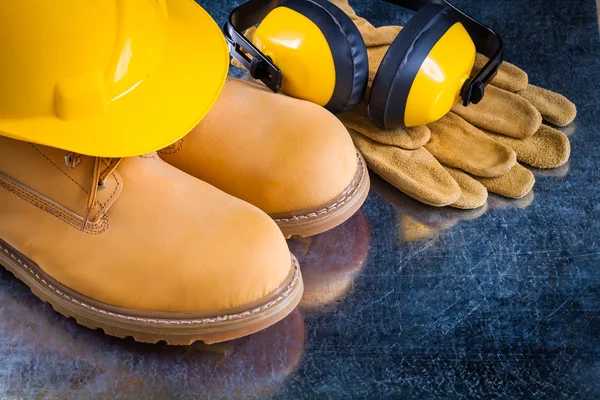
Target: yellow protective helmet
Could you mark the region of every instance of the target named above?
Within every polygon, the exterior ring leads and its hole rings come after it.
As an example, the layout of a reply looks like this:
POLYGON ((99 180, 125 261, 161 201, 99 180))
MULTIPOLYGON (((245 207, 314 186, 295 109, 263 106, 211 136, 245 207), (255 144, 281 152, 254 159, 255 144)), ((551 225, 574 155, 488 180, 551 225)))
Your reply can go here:
POLYGON ((226 43, 219 28, 210 16, 192 0, 21 0, 0 2, 0 135, 59 148, 86 155, 106 157, 125 157, 149 153, 169 145, 187 134, 203 117, 215 102, 224 84, 228 70, 228 53, 226 43))
MULTIPOLYGON (((233 10, 224 30, 233 56, 250 70, 252 77, 261 80, 273 90, 320 104, 334 113, 350 111, 363 99, 368 83, 368 57, 363 39, 352 20, 338 8, 327 0, 252 0, 233 10), (255 24, 259 24, 252 43, 243 36, 242 32, 255 24)), ((368 110, 371 119, 388 128, 423 125, 437 120, 446 115, 461 97, 464 104, 479 103, 484 93, 484 88, 494 76, 502 61, 502 41, 496 33, 456 8, 445 0, 385 0, 418 12, 401 31, 389 48, 379 67, 371 88, 368 110), (477 50, 491 59, 474 78, 470 78, 477 50)))

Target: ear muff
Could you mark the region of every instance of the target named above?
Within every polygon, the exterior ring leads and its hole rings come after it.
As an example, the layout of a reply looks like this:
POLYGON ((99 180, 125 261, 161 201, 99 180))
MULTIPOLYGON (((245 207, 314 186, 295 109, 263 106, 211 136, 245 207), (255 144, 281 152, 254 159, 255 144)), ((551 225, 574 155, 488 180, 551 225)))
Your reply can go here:
POLYGON ((345 112, 355 107, 363 98, 368 84, 368 58, 365 44, 359 31, 351 19, 340 9, 326 0, 285 0, 264 18, 254 35, 254 45, 274 62, 281 70, 283 75, 282 92, 291 96, 311 101, 323 106, 333 113, 345 112))
POLYGON ((471 38, 463 26, 452 13, 450 8, 435 4, 428 4, 418 11, 416 15, 403 28, 386 53, 374 80, 371 91, 368 110, 370 118, 388 128, 423 125, 438 120, 449 112, 459 99, 461 89, 469 76, 474 64, 476 50, 471 38))

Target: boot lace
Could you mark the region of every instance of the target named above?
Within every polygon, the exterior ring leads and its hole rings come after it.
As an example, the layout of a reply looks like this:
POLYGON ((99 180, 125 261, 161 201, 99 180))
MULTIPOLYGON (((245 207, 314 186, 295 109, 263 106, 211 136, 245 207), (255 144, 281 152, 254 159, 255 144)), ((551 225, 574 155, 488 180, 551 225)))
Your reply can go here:
MULTIPOLYGON (((110 158, 109 164, 103 172, 102 169, 103 163, 101 157, 95 157, 94 162, 94 168, 89 196, 88 197, 86 210, 81 228, 82 232, 86 229, 90 216, 92 210, 97 200, 98 191, 104 188, 107 180, 117 169, 123 160, 123 158, 110 158)), ((69 153, 65 158, 67 165, 73 168, 77 167, 81 161, 81 155, 76 153, 69 153)))

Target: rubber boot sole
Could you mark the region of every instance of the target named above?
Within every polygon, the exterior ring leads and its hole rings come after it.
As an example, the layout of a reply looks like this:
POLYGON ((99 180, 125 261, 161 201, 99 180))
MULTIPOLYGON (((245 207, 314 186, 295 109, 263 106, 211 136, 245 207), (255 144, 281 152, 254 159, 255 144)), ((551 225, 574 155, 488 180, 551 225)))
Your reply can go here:
POLYGON ((350 185, 338 196, 329 203, 314 208, 288 213, 272 214, 270 215, 276 222, 287 239, 293 236, 307 237, 316 235, 332 229, 338 226, 350 218, 358 211, 365 201, 368 195, 370 188, 370 180, 366 164, 362 155, 357 151, 358 164, 356 173, 350 185))
POLYGON ((188 345, 198 341, 211 344, 239 338, 262 330, 280 321, 293 311, 299 303, 303 293, 303 282, 298 263, 293 255, 291 256, 292 270, 283 285, 265 300, 246 306, 242 309, 220 311, 219 313, 183 313, 149 312, 119 308, 96 301, 65 287, 49 276, 36 264, 0 239, 0 263, 17 278, 24 282, 38 298, 48 303, 58 312, 64 316, 74 318, 79 324, 92 329, 101 329, 108 335, 123 338, 130 337, 139 342, 154 343, 164 341, 172 345, 188 345))

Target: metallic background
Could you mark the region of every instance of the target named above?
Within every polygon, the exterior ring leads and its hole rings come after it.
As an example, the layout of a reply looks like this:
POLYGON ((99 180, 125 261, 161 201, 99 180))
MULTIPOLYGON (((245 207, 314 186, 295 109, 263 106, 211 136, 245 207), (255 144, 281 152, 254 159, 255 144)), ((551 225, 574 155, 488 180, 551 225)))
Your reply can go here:
MULTIPOLYGON (((456 4, 495 28, 504 37, 507 59, 528 71, 532 83, 566 94, 579 106, 579 117, 566 131, 572 140, 572 161, 555 171, 534 171, 538 182, 532 195, 514 202, 492 195, 486 207, 472 212, 425 207, 401 194, 374 176, 373 190, 363 210, 341 227, 312 239, 289 241, 301 261, 307 289, 301 307, 281 323, 253 336, 211 347, 201 344, 179 348, 114 339, 79 326, 57 314, 6 271, 0 268, 0 398, 163 399, 206 398, 507 398, 600 398, 600 183, 600 44, 596 0, 456 0, 456 4)), ((378 25, 404 23, 411 14, 381 1, 353 1, 360 13, 378 25)), ((201 1, 220 24, 237 1, 201 1)))

